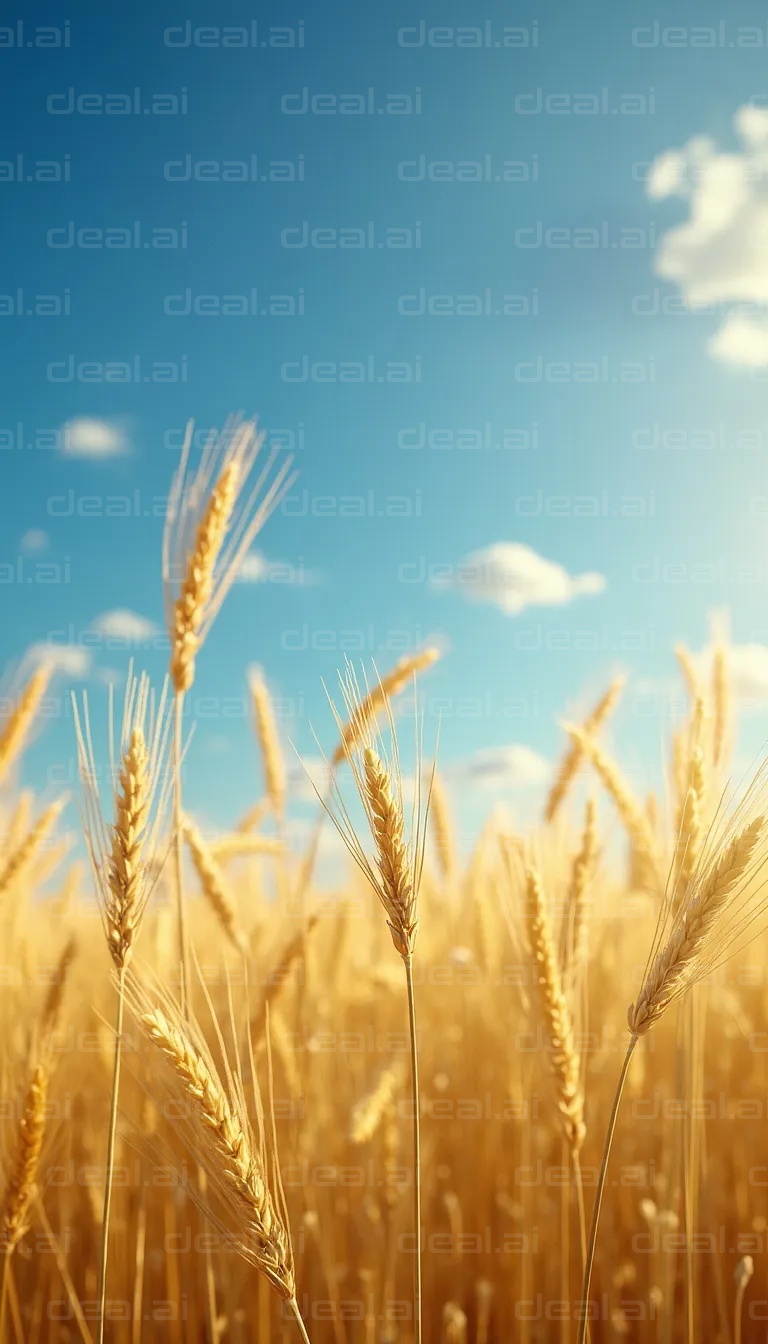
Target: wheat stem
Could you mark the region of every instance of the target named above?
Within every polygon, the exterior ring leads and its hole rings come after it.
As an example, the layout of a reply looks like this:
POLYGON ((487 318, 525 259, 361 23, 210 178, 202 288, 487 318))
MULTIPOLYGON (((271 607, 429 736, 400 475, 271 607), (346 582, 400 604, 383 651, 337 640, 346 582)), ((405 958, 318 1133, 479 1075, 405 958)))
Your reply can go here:
POLYGON ((7 1246, 3 1254, 2 1271, 2 1275, 0 1287, 0 1341, 5 1341, 5 1320, 8 1292, 9 1268, 12 1251, 13 1247, 7 1246))
POLYGON ((67 1293, 73 1317, 76 1322, 83 1344, 93 1344, 92 1337, 88 1329, 79 1299, 69 1271, 66 1258, 53 1231, 42 1201, 38 1195, 35 1199, 35 1208, 48 1241, 48 1245, 52 1249, 57 1266, 67 1293))
POLYGON ((584 1344, 587 1334, 589 1311, 589 1298, 599 1222, 609 1160, 622 1096, 632 1058, 639 1039, 633 1035, 629 1043, 620 1074, 607 1127, 605 1142, 594 1202, 584 1274, 581 1306, 582 1310, 578 1336, 578 1344, 584 1344))
POLYGON ((174 856, 177 910, 177 932, 180 975, 179 996, 182 1016, 186 1016, 189 1009, 188 939, 183 884, 183 823, 181 774, 184 692, 178 692, 175 697, 174 710, 173 762, 174 774, 174 856))
POLYGON ((0 738, 0 780, 5 775, 19 754, 32 721, 49 685, 51 674, 51 668, 43 663, 31 676, 20 697, 16 709, 8 718, 0 738))
POLYGON ((291 1298, 288 1304, 293 1314, 300 1332, 303 1344, 311 1344, 304 1322, 299 1309, 298 1304, 295 1298, 291 1298))
POLYGON ((104 1337, 109 1230, 116 1137, 116 1131, 122 1052, 122 1041, 125 999, 125 966, 121 966, 118 971, 117 1003, 115 1048, 106 1163, 104 1203, 102 1220, 98 1296, 97 1344, 103 1344, 104 1337))
POLYGON ((414 1176, 413 1193, 413 1214, 416 1243, 416 1256, 414 1268, 414 1320, 415 1344, 421 1344, 422 1334, 421 1306, 422 1296, 421 1233, 421 1171, 419 1106, 420 1102, 415 1002, 413 978, 412 958, 410 954, 403 958, 405 968, 408 1004, 412 1093, 413 1137, 414 1176))

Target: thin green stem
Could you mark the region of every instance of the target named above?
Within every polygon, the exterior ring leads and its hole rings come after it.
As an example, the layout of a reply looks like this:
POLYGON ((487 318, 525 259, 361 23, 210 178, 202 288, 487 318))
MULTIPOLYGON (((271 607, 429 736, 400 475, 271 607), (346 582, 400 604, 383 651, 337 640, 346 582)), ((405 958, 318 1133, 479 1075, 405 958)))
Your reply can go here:
POLYGON ((177 920, 180 979, 179 993, 182 1016, 187 1016, 189 1001, 188 939, 183 884, 183 832, 182 783, 181 776, 184 692, 178 692, 175 697, 174 713, 174 808, 173 812, 174 830, 174 853, 177 907, 177 920))
POLYGON ((125 997, 125 966, 121 966, 118 974, 116 1032, 107 1152, 99 1270, 97 1338, 97 1344, 103 1344, 104 1337, 109 1231, 119 1092, 122 1052, 122 1041, 125 997))
POLYGON ((409 954, 404 959, 406 976, 409 1018, 412 1092, 414 1178, 413 1187, 413 1212, 416 1247, 414 1273, 414 1330, 415 1344, 421 1344, 422 1334, 421 1306, 422 1300, 421 1227, 421 1175, 419 1107, 420 1101, 414 989, 413 980, 412 958, 409 954))
POLYGON ((587 1331, 589 1311, 589 1299, 599 1220, 610 1154, 621 1100, 630 1064, 639 1038, 634 1035, 629 1044, 622 1067, 615 1094, 607 1130, 603 1154, 594 1203, 584 1275, 581 1306, 582 1310, 577 1344, 584 1344, 587 1331))
POLYGON ((310 1340, 295 1298, 289 1300, 289 1305, 292 1311, 296 1321, 304 1344, 311 1344, 310 1340))

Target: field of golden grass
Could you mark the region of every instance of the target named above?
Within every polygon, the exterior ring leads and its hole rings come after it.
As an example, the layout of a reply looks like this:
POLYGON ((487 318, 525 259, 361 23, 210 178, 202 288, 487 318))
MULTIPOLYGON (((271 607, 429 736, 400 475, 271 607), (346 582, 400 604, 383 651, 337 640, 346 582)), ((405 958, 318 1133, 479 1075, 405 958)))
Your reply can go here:
POLYGON ((184 810, 183 781, 195 758, 183 709, 209 629, 242 557, 287 484, 248 423, 232 425, 192 472, 185 455, 172 494, 162 561, 172 658, 166 690, 133 673, 112 717, 113 759, 98 760, 88 699, 77 701, 80 810, 18 790, 19 768, 49 686, 45 664, 18 688, 0 729, 3 1064, 0 1338, 17 1341, 307 1340, 317 1344, 506 1344, 510 1341, 763 1341, 768 1331, 768 997, 763 914, 768 802, 763 771, 736 791, 729 786, 733 717, 725 644, 705 661, 677 651, 690 709, 671 739, 663 797, 636 797, 609 748, 610 717, 623 691, 617 679, 580 726, 564 724, 563 753, 539 824, 521 836, 494 810, 469 855, 462 854, 438 767, 416 768, 415 798, 401 770, 396 738, 414 727, 394 717, 401 693, 426 684, 436 652, 426 649, 393 669, 341 669, 334 740, 322 743, 330 767, 309 845, 295 853, 286 844, 286 745, 264 680, 250 684, 264 795, 223 834, 206 834, 184 810), (314 869, 321 828, 336 825, 354 861, 336 889, 319 889, 314 869), (90 862, 71 861, 63 835, 80 825, 90 862))

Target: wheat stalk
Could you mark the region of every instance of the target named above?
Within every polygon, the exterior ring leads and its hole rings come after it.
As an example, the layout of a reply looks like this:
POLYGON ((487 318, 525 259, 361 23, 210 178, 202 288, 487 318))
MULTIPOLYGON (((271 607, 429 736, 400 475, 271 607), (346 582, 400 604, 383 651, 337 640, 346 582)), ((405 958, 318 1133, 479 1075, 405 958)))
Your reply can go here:
POLYGON ((184 822, 184 833, 203 893, 217 916, 224 932, 236 949, 242 953, 247 952, 248 946, 247 939, 239 924, 237 907, 223 874, 213 854, 191 819, 187 817, 184 822))
POLYGON ((678 828, 677 845, 673 870, 675 882, 683 893, 697 865, 704 834, 703 810, 706 784, 704 751, 702 743, 704 726, 705 708, 703 697, 699 696, 695 702, 693 720, 691 725, 687 767, 685 784, 681 790, 681 802, 678 809, 678 828))
MULTIPOLYGON (((762 810, 765 765, 755 775, 742 802, 727 820, 719 834, 713 831, 708 844, 703 850, 681 901, 676 901, 674 888, 662 904, 652 947, 639 993, 627 1013, 630 1038, 612 1104, 595 1195, 581 1299, 588 1303, 603 1194, 620 1104, 633 1055, 642 1036, 661 1019, 667 1008, 718 964, 739 937, 743 947, 758 932, 758 918, 765 910, 765 902, 750 910, 750 884, 762 867, 766 818, 762 810)), ((579 1329, 578 1344, 584 1344, 588 1319, 585 1311, 579 1329)))
POLYGON ((257 433, 255 421, 242 421, 233 416, 219 435, 211 434, 196 471, 188 471, 193 426, 190 421, 170 493, 163 538, 162 566, 166 620, 171 646, 170 672, 175 692, 174 766, 176 774, 174 801, 176 899, 182 1006, 186 1006, 189 995, 189 960, 183 882, 182 828, 183 820, 181 773, 183 698, 193 684, 196 657, 212 623, 238 573, 243 558, 253 540, 291 484, 290 458, 274 473, 276 450, 270 453, 263 468, 249 486, 265 435, 257 433))
POLYGON ((382 712, 386 712, 390 701, 402 692, 417 674, 431 667, 440 658, 440 650, 435 647, 429 647, 417 653, 404 658, 369 690, 364 697, 357 696, 355 701, 348 706, 350 713, 346 724, 337 719, 341 732, 340 740, 331 758, 331 764, 334 768, 345 759, 361 739, 368 736, 376 719, 382 712))
POLYGON ((0 1244, 7 1253, 12 1252, 27 1229, 29 1207, 35 1192, 35 1184, 44 1135, 48 1078, 44 1065, 38 1064, 34 1069, 23 1104, 15 1154, 9 1170, 0 1217, 0 1244))
POLYGON ((540 1007, 550 1047, 548 1058, 555 1087, 556 1100, 566 1138, 572 1150, 578 1152, 584 1140, 583 1097, 579 1074, 579 1061, 574 1042, 573 1027, 560 976, 554 942, 539 872, 530 861, 525 868, 526 890, 525 922, 538 985, 540 1007))
POLYGON ((404 837, 405 824, 401 799, 394 794, 390 775, 376 752, 367 746, 363 756, 366 793, 364 802, 369 818, 378 856, 379 894, 388 918, 388 925, 395 948, 404 957, 411 956, 414 948, 418 921, 416 911, 417 897, 413 873, 404 837))
POLYGON ((251 1036, 254 1042, 259 1041, 265 1033, 267 1024, 270 1006, 281 994, 293 969, 305 957, 307 937, 317 925, 319 915, 311 914, 287 943, 282 952, 279 962, 271 971, 260 1007, 251 1022, 251 1036))
POLYGON ((591 798, 586 804, 584 828, 579 849, 574 857, 567 897, 567 912, 564 922, 565 944, 561 960, 564 968, 578 967, 584 964, 586 952, 588 905, 587 895, 594 870, 598 852, 597 833, 597 810, 594 802, 591 798))
MULTIPOLYGON (((233 1243, 238 1252, 264 1275, 285 1301, 295 1305, 294 1265, 281 1184, 273 1191, 268 1171, 260 1102, 256 1094, 259 1135, 253 1134, 239 1067, 233 1073, 225 1056, 226 1073, 224 1082, 193 1020, 183 1018, 170 999, 154 1005, 135 975, 129 980, 128 999, 141 1028, 167 1065, 164 1080, 169 1099, 176 1098, 176 1114, 185 1116, 183 1128, 187 1143, 234 1224, 233 1243), (192 1107, 179 1099, 178 1090, 192 1107)), ((197 1198, 206 1217, 224 1230, 225 1225, 199 1194, 197 1198)), ((223 1041, 216 1028, 222 1050, 223 1041)))
POLYGON ((120 733, 119 764, 115 769, 114 710, 110 687, 109 724, 111 774, 114 780, 113 821, 107 824, 102 810, 91 734, 87 695, 83 697, 82 719, 73 695, 79 764, 84 796, 83 824, 95 881, 107 946, 117 973, 116 1021, 99 1266, 97 1344, 104 1344, 109 1233, 121 1067, 126 972, 149 900, 163 865, 158 862, 159 836, 170 799, 173 778, 166 769, 170 723, 166 681, 155 712, 147 676, 134 677, 132 666, 127 680, 120 733))
POLYGON ((349 1135, 352 1143, 357 1145, 369 1142, 376 1134, 393 1100, 400 1083, 401 1070, 396 1066, 391 1066, 381 1072, 373 1088, 356 1103, 352 1113, 349 1135))
POLYGON ((637 1000, 629 1007, 627 1020, 630 1031, 635 1038, 646 1033, 660 1018, 670 1003, 686 990, 709 965, 706 953, 721 919, 736 895, 742 880, 753 865, 765 828, 765 817, 759 816, 747 824, 724 848, 710 868, 690 883, 690 893, 675 920, 667 941, 646 972, 637 1000))
POLYGON ((285 847, 282 841, 272 836, 236 832, 220 837, 210 844, 209 849, 216 862, 221 863, 240 857, 256 856, 279 857, 285 853, 285 847))
MULTIPOLYGON (((548 823, 553 821, 569 789, 581 766, 585 755, 581 741, 572 737, 572 741, 559 766, 545 806, 545 819, 548 823)), ((585 721, 581 730, 585 737, 593 738, 613 711, 617 704, 625 684, 625 678, 621 675, 613 681, 585 721)))
POLYGON ((117 765, 115 761, 114 709, 111 694, 109 714, 111 775, 114 781, 111 822, 105 819, 98 784, 99 775, 92 744, 88 700, 83 696, 82 713, 73 699, 83 797, 82 819, 109 951, 117 971, 128 966, 146 908, 162 867, 160 837, 170 803, 173 780, 168 764, 170 709, 166 683, 156 706, 147 676, 135 677, 131 668, 126 687, 119 738, 117 765))
POLYGON ((66 799, 59 799, 48 807, 38 820, 9 855, 0 871, 0 894, 7 892, 12 885, 17 882, 42 848, 49 836, 66 803, 66 799))
POLYGON ((731 711, 731 695, 728 671, 727 653, 723 645, 718 644, 714 652, 712 670, 712 692, 714 712, 714 720, 712 742, 713 763, 716 770, 721 765, 729 742, 731 711))
POLYGON ((6 775, 19 754, 36 713, 49 685, 52 673, 51 667, 44 662, 34 671, 23 689, 16 708, 8 717, 0 737, 0 781, 6 775))
POLYGON ((228 531, 240 484, 240 465, 236 459, 225 465, 208 500, 200 521, 179 594, 174 607, 170 673, 176 694, 187 692, 194 682, 195 660, 200 644, 200 633, 213 590, 215 569, 228 531))
POLYGON ((692 652, 684 645, 680 643, 675 646, 675 654, 690 700, 694 702, 701 697, 701 686, 699 674, 692 652))
MULTIPOLYGON (((378 692, 367 689, 363 695, 352 665, 348 663, 344 677, 338 678, 347 716, 344 724, 331 700, 344 754, 349 764, 372 836, 376 853, 373 862, 368 857, 331 774, 332 803, 321 798, 349 851, 383 907, 394 946, 403 959, 409 1020, 414 1166, 413 1203, 414 1229, 417 1241, 414 1268, 414 1308, 415 1344, 422 1344, 421 1189, 421 1164, 418 1055, 413 968, 413 955, 418 925, 418 898, 424 858, 425 836, 429 813, 431 785, 423 808, 421 796, 422 761, 420 739, 417 730, 415 773, 416 785, 410 839, 406 842, 401 768, 389 694, 379 680, 378 692), (392 761, 388 760, 375 719, 384 711, 391 741, 392 761)), ((414 675, 412 663, 407 673, 401 668, 401 677, 414 675)), ((390 677, 390 685, 400 685, 390 677)))
POLYGON ((48 1041, 57 1027, 60 1016, 71 963, 75 956, 77 944, 72 934, 67 941, 61 953, 43 1005, 41 1016, 41 1035, 44 1042, 48 1041))
POLYGON ((597 742, 575 726, 566 723, 564 727, 578 747, 582 756, 590 762, 615 806, 629 837, 638 869, 639 880, 651 891, 660 889, 661 885, 655 853, 654 836, 647 816, 627 785, 617 765, 610 759, 597 742))
POLYGON ((273 703, 263 676, 260 671, 253 669, 250 681, 250 687, 257 733, 263 762, 267 793, 275 816, 279 819, 283 818, 286 795, 286 770, 280 743, 273 703))
POLYGON ((265 437, 257 432, 255 422, 232 418, 219 435, 211 435, 196 471, 188 470, 193 426, 188 426, 181 457, 170 492, 163 541, 163 575, 167 624, 171 645, 170 671, 176 695, 183 695, 193 685, 196 657, 216 614, 237 575, 241 559, 289 485, 290 458, 274 473, 275 455, 274 451, 251 485, 251 475, 265 437))
POLYGON ((453 837, 453 827, 447 795, 440 777, 436 771, 432 779, 430 813, 435 849, 442 879, 446 887, 451 888, 456 872, 456 855, 453 837))

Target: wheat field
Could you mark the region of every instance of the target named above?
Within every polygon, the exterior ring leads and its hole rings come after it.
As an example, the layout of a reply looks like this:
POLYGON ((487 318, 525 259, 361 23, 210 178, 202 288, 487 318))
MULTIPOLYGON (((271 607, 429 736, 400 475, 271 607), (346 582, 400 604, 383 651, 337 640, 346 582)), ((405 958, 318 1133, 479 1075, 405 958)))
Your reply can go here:
POLYGON ((264 793, 222 833, 208 834, 184 809, 183 784, 196 756, 182 704, 239 561, 285 489, 289 468, 264 458, 254 426, 236 421, 193 468, 185 452, 172 492, 162 562, 171 657, 167 687, 151 686, 137 667, 113 704, 113 759, 96 760, 95 708, 80 697, 76 715, 81 782, 75 799, 39 798, 17 786, 26 746, 39 729, 51 671, 44 664, 16 688, 0 731, 2 955, 2 1339, 18 1341, 311 1341, 315 1344, 505 1344, 509 1341, 761 1341, 768 1337, 768 1001, 764 928, 768 798, 761 766, 742 784, 730 780, 735 727, 727 644, 705 659, 677 650, 689 711, 671 733, 659 797, 636 796, 610 746, 610 718, 624 689, 617 679, 579 725, 563 723, 562 753, 540 821, 519 835, 494 808, 469 854, 428 743, 413 788, 400 764, 398 739, 413 741, 413 723, 396 712, 404 693, 417 701, 438 651, 425 649, 393 668, 340 668, 334 737, 321 743, 329 767, 308 845, 288 845, 288 747, 263 677, 249 685, 264 793), (336 825, 352 860, 331 890, 316 881, 320 832, 336 825), (69 853, 79 829, 83 859, 69 853))

